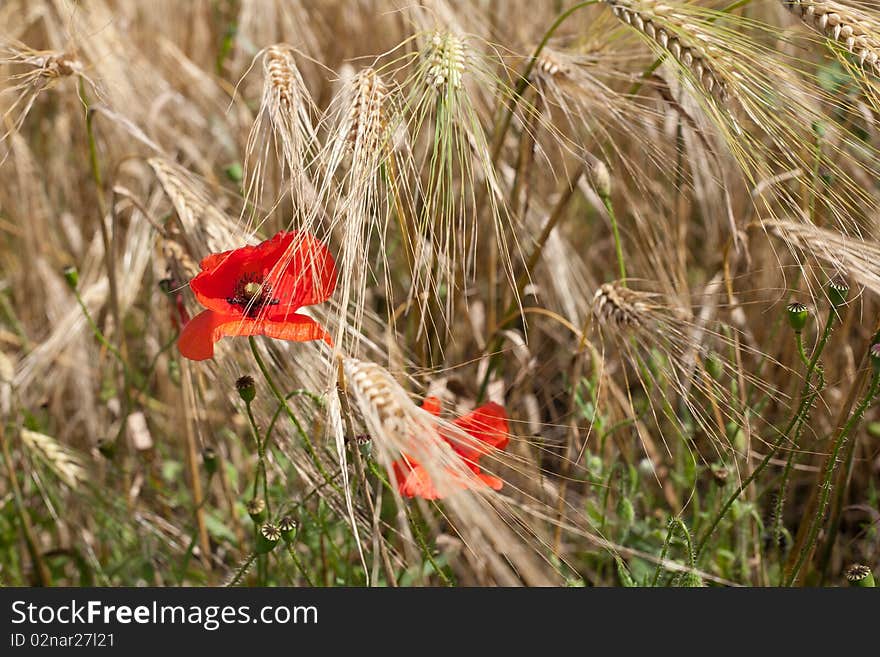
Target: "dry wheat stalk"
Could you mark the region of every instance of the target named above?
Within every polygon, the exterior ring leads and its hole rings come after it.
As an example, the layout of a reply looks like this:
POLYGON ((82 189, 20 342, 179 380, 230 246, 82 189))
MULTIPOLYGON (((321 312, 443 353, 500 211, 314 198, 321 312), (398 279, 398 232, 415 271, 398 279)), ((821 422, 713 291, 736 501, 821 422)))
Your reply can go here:
MULTIPOLYGON (((291 197, 299 214, 308 212, 314 205, 312 197, 313 187, 307 171, 309 158, 318 141, 312 119, 316 109, 294 58, 294 50, 286 44, 275 44, 263 50, 263 67, 264 81, 259 113, 251 128, 246 146, 244 195, 248 203, 254 206, 251 213, 265 201, 264 192, 268 189, 274 189, 271 179, 272 172, 277 170, 291 197)), ((281 188, 277 188, 267 207, 274 207, 280 199, 281 188)))
MULTIPOLYGON (((478 448, 475 439, 453 425, 443 421, 416 407, 405 391, 389 372, 374 363, 346 357, 343 367, 351 396, 373 440, 378 459, 393 477, 392 461, 404 455, 424 468, 443 501, 445 514, 470 549, 463 555, 481 568, 489 568, 495 578, 509 586, 524 582, 543 586, 553 581, 553 575, 546 572, 534 544, 534 537, 519 531, 522 522, 515 520, 520 510, 486 486, 461 484, 472 480, 473 475, 447 441, 460 442, 471 449, 478 448)), ((393 494, 401 499, 396 487, 393 494)))
MULTIPOLYGON (((394 116, 392 99, 388 87, 375 69, 366 68, 356 73, 349 69, 342 72, 344 81, 338 94, 325 113, 323 121, 329 128, 325 144, 319 155, 316 194, 320 200, 312 205, 305 225, 309 229, 329 235, 338 242, 337 261, 338 278, 337 293, 339 319, 334 337, 335 348, 351 355, 357 352, 365 308, 365 300, 370 277, 370 261, 365 256, 375 236, 384 236, 391 216, 391 201, 386 180, 399 184, 393 174, 386 179, 382 174, 383 168, 393 157, 391 140, 395 130, 389 127, 389 118, 394 116)), ((387 250, 381 249, 382 258, 387 257, 387 250)), ((392 163, 388 168, 396 172, 392 163)))
MULTIPOLYGON (((206 248, 208 252, 218 252, 239 246, 241 242, 241 232, 232 220, 212 202, 210 193, 194 175, 182 167, 164 158, 156 157, 148 159, 148 163, 153 170, 165 193, 172 203, 179 219, 190 254, 202 254, 206 248)), ((173 237, 173 231, 169 231, 169 235, 173 237)))
MULTIPOLYGON (((6 64, 28 66, 27 70, 9 76, 0 87, 0 97, 8 93, 14 97, 0 115, 0 130, 6 128, 0 135, 1 143, 20 129, 41 92, 49 88, 60 79, 76 75, 92 83, 84 73, 84 64, 75 54, 55 51, 38 51, 16 41, 7 41, 0 37, 0 67, 6 64)), ((7 158, 5 154, 0 157, 0 164, 7 158)))
POLYGON ((880 73, 880 22, 864 12, 839 2, 828 0, 783 0, 783 4, 791 11, 799 16, 802 20, 829 39, 841 45, 849 52, 858 58, 861 65, 869 64, 877 73, 880 73))
POLYGON ((82 75, 84 68, 82 61, 73 53, 54 51, 36 51, 18 42, 10 42, 0 49, 0 63, 24 64, 32 68, 23 73, 11 76, 11 79, 20 80, 25 83, 43 86, 53 80, 74 75, 82 75))
POLYGON ((716 48, 700 28, 675 11, 673 6, 654 0, 604 0, 618 18, 647 36, 667 52, 684 67, 690 71, 696 81, 708 92, 721 102, 727 101, 728 89, 724 80, 715 68, 712 61, 716 48))

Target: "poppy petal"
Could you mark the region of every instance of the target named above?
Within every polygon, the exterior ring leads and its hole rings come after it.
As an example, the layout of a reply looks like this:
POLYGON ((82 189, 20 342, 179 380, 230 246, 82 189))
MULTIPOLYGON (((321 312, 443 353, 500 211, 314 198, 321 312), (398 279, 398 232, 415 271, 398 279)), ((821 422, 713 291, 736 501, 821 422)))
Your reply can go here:
POLYGON ((288 242, 287 246, 267 273, 272 290, 272 296, 279 299, 281 306, 301 307, 323 302, 331 296, 335 288, 337 275, 333 259, 329 251, 321 241, 307 233, 296 233, 288 242))
POLYGON ((504 482, 500 478, 490 475, 483 473, 477 473, 478 478, 487 485, 494 490, 501 490, 503 486, 504 482))
POLYGON ((317 340, 323 340, 329 344, 333 343, 330 336, 317 322, 308 316, 294 313, 284 317, 281 321, 271 318, 254 319, 237 317, 225 317, 216 325, 214 333, 215 341, 225 336, 240 336, 263 335, 275 339, 299 342, 317 340))
POLYGON ((435 500, 441 498, 426 470, 416 462, 406 458, 394 462, 392 466, 400 494, 408 498, 417 497, 428 500, 435 500))
POLYGON ((475 461, 493 449, 503 450, 507 447, 510 439, 508 425, 504 408, 496 403, 488 403, 453 421, 455 425, 477 441, 486 445, 485 449, 479 444, 466 444, 460 440, 451 440, 454 449, 465 459, 475 461))
POLYGON ((253 319, 220 314, 207 309, 195 317, 185 326, 178 341, 178 347, 182 355, 193 360, 204 360, 214 357, 214 343, 226 336, 239 336, 264 335, 271 338, 292 341, 301 341, 322 340, 332 344, 331 338, 323 328, 311 318, 300 314, 292 314, 279 321, 267 318, 253 319))
POLYGON ((422 409, 435 416, 440 416, 441 406, 440 400, 436 397, 431 396, 425 398, 422 403, 421 406, 422 409))
POLYGON ((251 276, 258 280, 265 281, 270 289, 269 293, 276 304, 275 308, 293 309, 322 302, 329 298, 335 288, 336 272, 334 261, 328 249, 316 238, 308 233, 296 232, 280 232, 271 239, 255 246, 247 246, 237 249, 207 256, 201 262, 202 271, 190 283, 191 289, 201 304, 208 308, 224 314, 242 313, 240 305, 229 304, 228 299, 234 296, 236 285, 244 276, 251 276))
POLYGON ((182 356, 192 360, 204 360, 212 358, 214 354, 214 333, 218 315, 210 310, 205 310, 185 324, 178 339, 178 348, 182 356))

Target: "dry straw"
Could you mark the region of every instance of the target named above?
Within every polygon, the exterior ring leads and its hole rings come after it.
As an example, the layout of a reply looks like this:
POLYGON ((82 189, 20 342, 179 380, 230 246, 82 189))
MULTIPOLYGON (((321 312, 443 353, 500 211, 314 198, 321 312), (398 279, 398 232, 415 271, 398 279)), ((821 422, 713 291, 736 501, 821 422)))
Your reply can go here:
MULTIPOLYGON (((846 272, 867 288, 880 295, 880 244, 874 240, 853 236, 803 223, 790 221, 769 222, 766 228, 780 237, 794 252, 821 259, 830 264, 835 271, 846 272)), ((824 280, 819 283, 824 284, 824 280)))
POLYGON ((296 61, 293 48, 285 44, 275 44, 261 51, 264 81, 260 109, 248 137, 244 176, 246 201, 257 206, 262 203, 267 189, 275 189, 276 182, 279 186, 266 205, 273 209, 280 203, 283 193, 289 194, 299 219, 309 211, 312 185, 308 173, 309 158, 318 143, 311 117, 317 112, 296 61), (271 178, 277 166, 278 179, 271 178))
MULTIPOLYGON (((0 135, 0 144, 20 129, 41 92, 49 88, 63 78, 78 76, 91 82, 84 72, 84 64, 78 56, 72 53, 55 51, 38 51, 16 41, 5 40, 0 36, 0 65, 25 66, 24 71, 12 74, 6 78, 5 88, 0 88, 0 98, 7 94, 13 96, 0 116, 0 125, 7 127, 0 135)), ((6 153, 0 159, 0 165, 5 159, 6 153)))

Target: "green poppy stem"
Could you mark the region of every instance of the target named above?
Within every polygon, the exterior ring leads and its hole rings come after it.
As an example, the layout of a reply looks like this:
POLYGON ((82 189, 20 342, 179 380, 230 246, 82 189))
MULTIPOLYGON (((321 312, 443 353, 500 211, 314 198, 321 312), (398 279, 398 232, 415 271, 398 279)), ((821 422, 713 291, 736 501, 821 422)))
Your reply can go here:
POLYGON ((296 428, 314 464, 323 478, 338 494, 342 495, 343 491, 333 480, 320 460, 312 442, 293 411, 288 404, 285 397, 275 383, 263 359, 260 354, 254 336, 249 336, 248 339, 251 350, 257 364, 270 390, 296 428))

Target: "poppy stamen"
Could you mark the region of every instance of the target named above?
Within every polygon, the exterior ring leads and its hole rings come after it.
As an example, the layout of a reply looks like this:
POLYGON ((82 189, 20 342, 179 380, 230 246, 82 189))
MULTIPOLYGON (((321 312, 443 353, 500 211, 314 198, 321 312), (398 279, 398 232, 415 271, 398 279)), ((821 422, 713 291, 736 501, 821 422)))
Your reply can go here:
POLYGON ((233 296, 227 297, 227 302, 234 305, 240 306, 247 316, 253 318, 257 317, 259 311, 268 306, 279 305, 279 299, 271 297, 272 290, 271 285, 265 282, 262 277, 254 273, 246 273, 235 282, 233 296))

